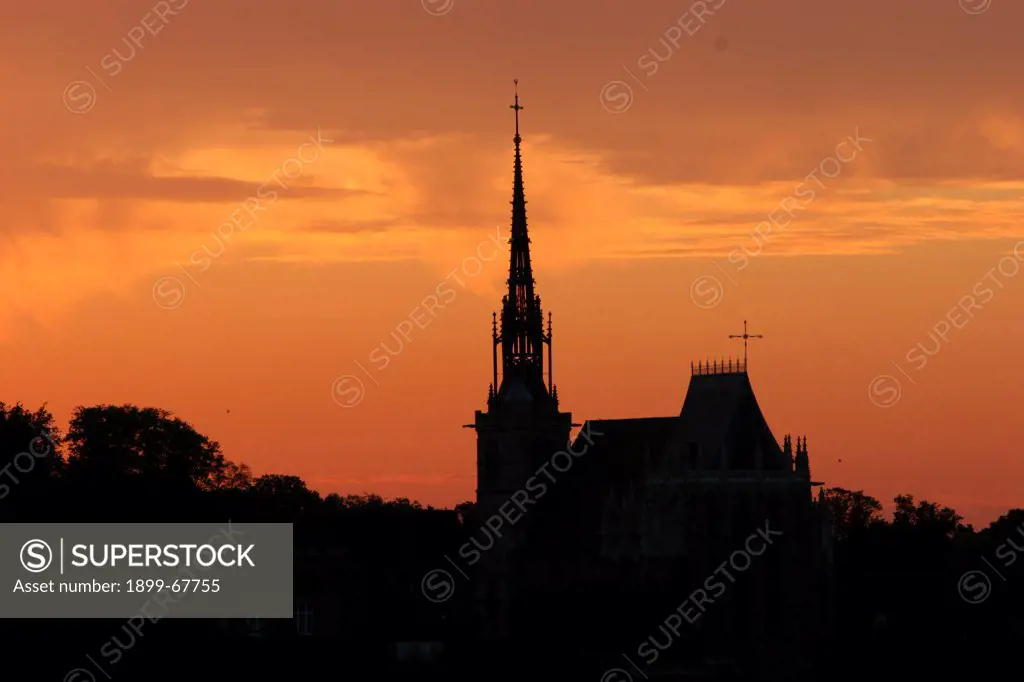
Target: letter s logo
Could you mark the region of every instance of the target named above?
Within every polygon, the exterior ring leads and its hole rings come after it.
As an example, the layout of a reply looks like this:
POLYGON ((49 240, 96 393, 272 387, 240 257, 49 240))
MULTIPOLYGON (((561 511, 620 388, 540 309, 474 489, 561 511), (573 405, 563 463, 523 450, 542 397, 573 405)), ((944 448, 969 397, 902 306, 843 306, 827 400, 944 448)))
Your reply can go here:
POLYGON ((20 556, 21 563, 26 570, 32 573, 39 573, 46 570, 52 562, 52 551, 50 547, 45 541, 34 539, 25 543, 21 549, 20 556))

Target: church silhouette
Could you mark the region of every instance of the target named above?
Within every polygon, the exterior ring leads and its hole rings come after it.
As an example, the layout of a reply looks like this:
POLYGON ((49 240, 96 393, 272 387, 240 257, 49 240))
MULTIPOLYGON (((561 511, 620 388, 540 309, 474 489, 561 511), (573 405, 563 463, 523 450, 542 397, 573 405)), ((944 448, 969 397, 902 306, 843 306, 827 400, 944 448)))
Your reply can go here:
MULTIPOLYGON (((513 182, 508 289, 492 322, 493 373, 485 410, 476 411, 473 427, 477 434, 477 512, 493 542, 476 544, 481 550, 474 596, 475 627, 481 639, 492 643, 529 641, 535 646, 570 640, 605 652, 617 650, 644 675, 656 670, 704 670, 721 664, 791 672, 804 667, 828 631, 831 564, 830 524, 820 494, 815 500, 806 438, 785 436, 781 447, 761 413, 744 360, 694 364, 681 410, 677 416, 591 420, 576 425, 568 411, 562 411, 552 375, 552 321, 544 318, 531 264, 519 122, 521 107, 516 91, 513 182), (582 426, 573 440, 570 429, 582 426)), ((750 337, 744 324, 744 346, 750 337)))

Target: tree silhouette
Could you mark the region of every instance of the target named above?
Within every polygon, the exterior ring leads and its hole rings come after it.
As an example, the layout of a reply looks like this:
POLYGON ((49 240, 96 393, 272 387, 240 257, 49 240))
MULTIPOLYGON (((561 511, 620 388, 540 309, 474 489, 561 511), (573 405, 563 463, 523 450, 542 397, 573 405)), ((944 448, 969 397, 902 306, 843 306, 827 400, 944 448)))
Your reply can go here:
POLYGON ((251 489, 253 482, 251 471, 247 464, 238 464, 226 459, 224 467, 214 473, 209 482, 209 487, 214 490, 238 490, 242 491, 251 489))
POLYGON ((90 478, 151 483, 158 482, 167 486, 188 486, 204 490, 215 489, 222 486, 225 479, 240 474, 237 470, 230 470, 218 444, 199 433, 189 424, 164 410, 153 408, 140 408, 133 405, 103 405, 92 407, 77 407, 73 415, 67 438, 69 454, 68 463, 69 473, 90 478))
POLYGON ((961 525, 962 517, 949 507, 941 507, 936 503, 931 503, 923 500, 915 506, 913 495, 899 495, 894 498, 896 506, 893 515, 893 525, 898 528, 910 528, 943 535, 951 537, 957 530, 965 530, 969 528, 961 525))
POLYGON ((851 491, 837 486, 824 491, 825 502, 831 516, 835 538, 841 541, 854 533, 864 531, 872 524, 883 520, 882 511, 882 506, 878 500, 859 491, 851 491))
POLYGON ((1019 546, 1024 536, 1024 509, 1012 509, 994 521, 985 529, 981 533, 981 535, 990 535, 997 538, 1014 538, 1019 546))
POLYGON ((309 489, 302 479, 293 475, 267 474, 254 479, 249 493, 255 497, 255 503, 264 510, 270 512, 276 520, 284 521, 298 518, 317 509, 322 504, 319 494, 309 489))
POLYGON ((455 505, 454 508, 458 516, 459 522, 465 527, 476 521, 477 514, 476 503, 472 501, 465 501, 455 505))
POLYGON ((1 518, 12 519, 23 513, 31 516, 48 503, 47 497, 64 471, 63 438, 49 411, 43 406, 34 411, 29 410, 19 403, 12 406, 0 402, 0 499, 3 505, 1 518))

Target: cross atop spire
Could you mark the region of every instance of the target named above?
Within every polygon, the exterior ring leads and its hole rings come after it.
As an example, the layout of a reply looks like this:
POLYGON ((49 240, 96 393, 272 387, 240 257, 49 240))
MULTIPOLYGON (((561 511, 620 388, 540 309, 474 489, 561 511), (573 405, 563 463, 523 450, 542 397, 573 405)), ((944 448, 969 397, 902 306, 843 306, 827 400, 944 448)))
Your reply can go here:
POLYGON ((518 115, 520 110, 524 108, 518 103, 518 79, 514 79, 515 93, 515 103, 509 107, 515 110, 515 121, 516 127, 514 141, 517 147, 521 141, 519 130, 519 120, 518 115))
POLYGON ((744 358, 743 363, 745 369, 748 365, 747 354, 747 349, 748 339, 754 338, 759 339, 763 338, 761 334, 756 335, 748 334, 747 329, 747 320, 744 320, 744 333, 741 335, 729 335, 729 339, 743 339, 744 347, 744 358))

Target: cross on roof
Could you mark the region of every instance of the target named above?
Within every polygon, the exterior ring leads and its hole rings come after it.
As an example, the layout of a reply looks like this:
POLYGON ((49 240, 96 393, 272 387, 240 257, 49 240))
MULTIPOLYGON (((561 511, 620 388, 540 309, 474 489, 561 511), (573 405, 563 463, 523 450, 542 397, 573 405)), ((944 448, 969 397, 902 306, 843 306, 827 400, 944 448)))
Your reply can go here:
POLYGON ((517 87, 518 83, 518 79, 514 79, 515 91, 515 103, 509 107, 514 109, 515 113, 516 127, 516 137, 519 137, 519 130, 518 113, 525 107, 519 105, 518 98, 518 92, 517 87))
POLYGON ((755 338, 760 339, 764 337, 759 334, 756 335, 748 334, 747 329, 747 320, 744 320, 744 333, 741 335, 729 335, 729 339, 743 339, 744 349, 744 368, 747 368, 747 351, 748 339, 755 338))

